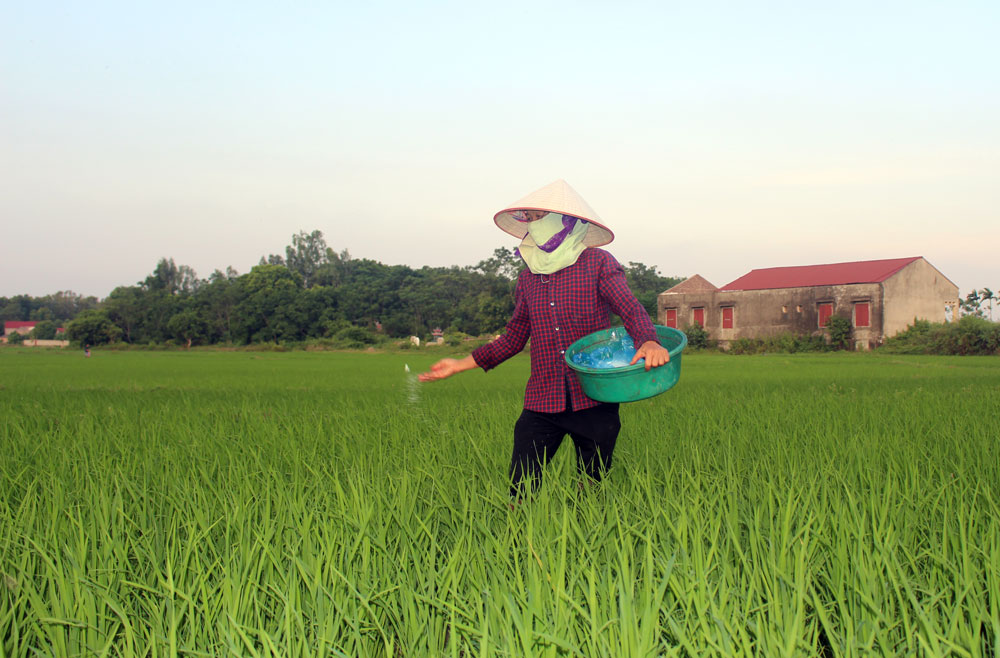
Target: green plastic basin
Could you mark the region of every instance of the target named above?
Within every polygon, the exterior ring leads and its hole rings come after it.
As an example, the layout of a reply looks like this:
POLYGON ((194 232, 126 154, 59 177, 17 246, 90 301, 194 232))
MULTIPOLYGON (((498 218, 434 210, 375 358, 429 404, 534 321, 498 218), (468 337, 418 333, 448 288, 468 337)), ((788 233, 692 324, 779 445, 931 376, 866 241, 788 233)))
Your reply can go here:
POLYGON ((566 351, 565 358, 568 365, 576 374, 585 394, 592 399, 604 402, 632 402, 655 396, 668 390, 676 384, 680 377, 682 352, 687 343, 687 338, 683 331, 655 324, 658 340, 670 353, 670 361, 666 364, 646 371, 644 362, 617 368, 594 368, 574 363, 571 358, 577 353, 591 351, 602 346, 619 342, 628 335, 623 327, 615 327, 590 334, 574 342, 566 351))

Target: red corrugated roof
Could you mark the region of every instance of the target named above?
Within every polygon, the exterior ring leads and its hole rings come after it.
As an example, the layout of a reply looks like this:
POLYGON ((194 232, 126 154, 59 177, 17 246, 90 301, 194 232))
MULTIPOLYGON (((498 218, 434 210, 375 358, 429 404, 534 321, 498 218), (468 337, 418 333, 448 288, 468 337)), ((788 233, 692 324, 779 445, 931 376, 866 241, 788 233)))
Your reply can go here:
POLYGON ((837 263, 833 264, 755 269, 719 289, 721 290, 751 290, 850 284, 882 282, 903 268, 922 257, 905 258, 837 263))
POLYGON ((5 321, 4 326, 5 329, 12 329, 19 328, 32 327, 36 326, 37 322, 35 321, 5 321))

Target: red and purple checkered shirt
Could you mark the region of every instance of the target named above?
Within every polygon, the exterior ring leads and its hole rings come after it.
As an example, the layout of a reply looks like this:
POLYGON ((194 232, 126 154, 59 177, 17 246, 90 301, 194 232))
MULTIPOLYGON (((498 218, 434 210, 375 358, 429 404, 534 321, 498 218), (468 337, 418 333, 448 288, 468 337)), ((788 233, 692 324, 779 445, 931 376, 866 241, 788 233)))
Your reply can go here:
POLYGON ((518 279, 515 294, 515 309, 503 335, 471 353, 476 364, 488 371, 522 350, 530 337, 531 370, 525 391, 524 408, 531 411, 551 413, 566 411, 567 391, 574 412, 601 404, 585 395, 577 379, 565 361, 565 351, 572 343, 586 335, 609 327, 611 311, 622 317, 625 327, 637 347, 650 340, 657 341, 656 332, 645 309, 634 296, 628 286, 623 269, 612 255, 601 249, 587 247, 573 265, 549 275, 535 275, 525 268, 518 279))

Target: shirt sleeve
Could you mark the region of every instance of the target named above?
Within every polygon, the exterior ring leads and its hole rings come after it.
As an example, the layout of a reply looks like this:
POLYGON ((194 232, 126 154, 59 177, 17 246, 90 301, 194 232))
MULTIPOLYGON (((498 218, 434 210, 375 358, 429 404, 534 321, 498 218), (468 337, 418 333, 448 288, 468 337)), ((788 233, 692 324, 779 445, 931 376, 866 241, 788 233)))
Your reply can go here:
POLYGON ((623 268, 612 255, 605 252, 605 257, 600 265, 599 282, 599 290, 601 295, 609 304, 613 312, 622 318, 626 330, 632 338, 636 348, 649 341, 654 341, 659 343, 655 329, 646 310, 633 294, 628 285, 623 268))
POLYGON ((523 350, 530 336, 531 330, 530 320, 527 303, 523 298, 522 285, 522 277, 519 277, 515 292, 515 307, 511 318, 507 323, 504 333, 493 341, 474 350, 471 354, 477 365, 487 371, 523 350))

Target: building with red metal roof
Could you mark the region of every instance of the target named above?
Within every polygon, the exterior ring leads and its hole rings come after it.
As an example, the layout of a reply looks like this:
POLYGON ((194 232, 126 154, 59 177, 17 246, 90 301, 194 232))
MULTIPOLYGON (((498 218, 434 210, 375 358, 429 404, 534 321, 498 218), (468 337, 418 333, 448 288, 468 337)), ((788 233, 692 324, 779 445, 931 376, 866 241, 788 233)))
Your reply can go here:
POLYGON ((27 336, 37 325, 37 321, 4 321, 4 337, 14 333, 19 333, 27 336))
POLYGON ((957 315, 958 287, 921 256, 867 261, 756 269, 717 289, 698 275, 658 295, 658 321, 666 326, 683 327, 697 322, 724 345, 737 338, 760 338, 784 334, 822 335, 831 317, 840 316, 851 321, 856 348, 866 349, 879 344, 886 338, 904 329, 917 318, 939 323, 957 315))
POLYGON ((815 265, 755 269, 722 287, 722 290, 753 290, 875 283, 882 282, 906 266, 920 259, 920 257, 903 258, 815 265))
MULTIPOLYGON (((4 343, 8 342, 8 337, 14 334, 20 334, 26 336, 30 335, 37 325, 38 321, 4 321, 4 331, 0 338, 0 342, 4 343)), ((44 347, 63 346, 68 345, 69 341, 64 340, 65 334, 65 327, 57 327, 55 333, 55 339, 35 339, 27 340, 22 344, 26 346, 40 346, 44 347)))

